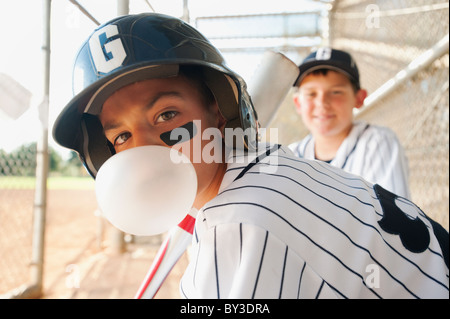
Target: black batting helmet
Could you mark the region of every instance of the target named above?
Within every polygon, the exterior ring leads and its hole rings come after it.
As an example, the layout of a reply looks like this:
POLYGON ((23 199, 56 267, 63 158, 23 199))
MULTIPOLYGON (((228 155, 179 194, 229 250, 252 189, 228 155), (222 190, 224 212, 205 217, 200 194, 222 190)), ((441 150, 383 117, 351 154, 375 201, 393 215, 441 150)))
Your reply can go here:
MULTIPOLYGON (((205 83, 215 97, 222 114, 227 121, 227 127, 232 128, 253 129, 256 133, 258 128, 256 113, 246 89, 246 85, 242 78, 228 68, 220 52, 200 33, 188 24, 179 19, 156 13, 135 14, 116 18, 98 27, 83 44, 75 59, 73 74, 73 86, 74 96, 58 117, 53 128, 53 137, 61 145, 76 151, 90 174, 95 178, 97 172, 103 163, 114 154, 114 149, 105 137, 102 126, 98 117, 104 102, 112 93, 120 88, 137 81, 153 78, 161 78, 177 75, 180 65, 194 65, 198 67, 205 83)), ((244 148, 256 150, 257 142, 256 134, 244 135, 244 148)))

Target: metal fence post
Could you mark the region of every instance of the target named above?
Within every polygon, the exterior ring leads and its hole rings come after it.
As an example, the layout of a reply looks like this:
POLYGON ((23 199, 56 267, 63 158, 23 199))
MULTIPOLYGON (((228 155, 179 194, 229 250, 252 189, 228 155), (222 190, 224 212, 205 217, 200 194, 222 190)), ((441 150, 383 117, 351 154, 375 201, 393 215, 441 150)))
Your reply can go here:
MULTIPOLYGON (((125 234, 117 228, 113 228, 112 230, 111 239, 111 244, 113 252, 118 254, 123 253, 126 249, 126 247, 124 237, 125 234)), ((117 16, 125 15, 129 13, 129 0, 117 0, 117 16)))
POLYGON ((37 142, 36 169, 36 183, 33 216, 32 258, 31 265, 31 271, 32 281, 35 288, 28 297, 38 298, 42 295, 43 277, 45 225, 46 219, 47 197, 47 192, 48 162, 49 158, 48 153, 48 119, 49 97, 50 56, 50 29, 51 7, 51 0, 43 0, 43 31, 42 46, 43 68, 43 100, 39 107, 39 116, 41 124, 41 135, 37 142))

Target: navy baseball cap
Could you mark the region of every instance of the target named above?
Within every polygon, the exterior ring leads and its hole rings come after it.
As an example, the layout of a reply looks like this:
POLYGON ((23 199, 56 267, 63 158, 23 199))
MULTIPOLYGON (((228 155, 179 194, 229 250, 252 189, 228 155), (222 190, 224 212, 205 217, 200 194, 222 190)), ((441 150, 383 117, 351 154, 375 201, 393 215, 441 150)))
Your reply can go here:
POLYGON ((293 86, 298 86, 306 75, 316 70, 323 69, 328 69, 343 73, 356 83, 359 89, 360 84, 359 77, 359 72, 356 63, 350 54, 344 51, 334 49, 327 47, 323 47, 312 53, 305 58, 299 66, 300 73, 293 86))

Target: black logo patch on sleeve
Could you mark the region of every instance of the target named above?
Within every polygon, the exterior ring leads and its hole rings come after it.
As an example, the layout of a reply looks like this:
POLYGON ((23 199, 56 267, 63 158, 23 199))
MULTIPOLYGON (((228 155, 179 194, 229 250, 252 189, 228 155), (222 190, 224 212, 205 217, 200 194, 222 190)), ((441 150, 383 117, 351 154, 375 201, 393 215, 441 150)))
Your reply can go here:
POLYGON ((409 217, 396 205, 395 201, 398 196, 386 190, 378 185, 374 185, 374 189, 377 195, 383 210, 383 218, 378 222, 381 228, 388 233, 400 236, 401 241, 404 247, 408 250, 415 253, 420 253, 424 251, 429 247, 430 241, 430 235, 427 227, 423 221, 417 217, 414 220, 409 217))

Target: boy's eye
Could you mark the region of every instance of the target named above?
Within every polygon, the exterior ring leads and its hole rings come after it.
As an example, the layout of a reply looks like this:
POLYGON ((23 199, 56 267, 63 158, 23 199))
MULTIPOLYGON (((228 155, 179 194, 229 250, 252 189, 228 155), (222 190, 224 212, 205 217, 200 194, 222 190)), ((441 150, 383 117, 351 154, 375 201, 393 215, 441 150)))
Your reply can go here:
POLYGON ((118 146, 123 144, 124 143, 131 137, 131 133, 128 132, 124 132, 117 136, 114 141, 114 146, 118 146))
POLYGON ((167 121, 175 117, 175 116, 179 113, 175 111, 167 111, 158 116, 157 121, 155 122, 159 123, 162 122, 167 121))

